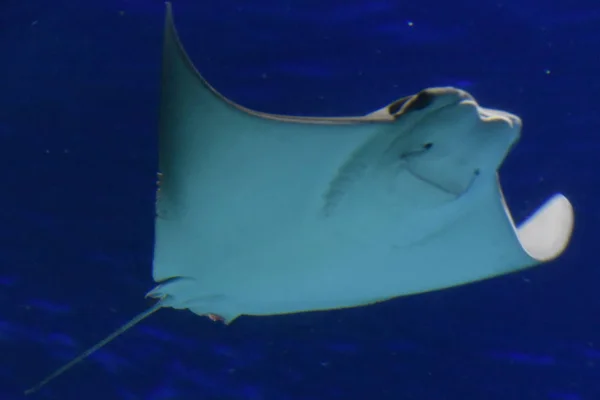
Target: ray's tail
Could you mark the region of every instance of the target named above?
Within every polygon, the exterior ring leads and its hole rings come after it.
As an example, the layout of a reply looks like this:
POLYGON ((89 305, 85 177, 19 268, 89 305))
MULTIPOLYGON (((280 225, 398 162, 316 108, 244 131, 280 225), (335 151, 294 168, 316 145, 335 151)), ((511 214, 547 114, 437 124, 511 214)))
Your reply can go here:
POLYGON ((117 337, 160 309, 163 305, 163 301, 160 301, 147 310, 139 314, 104 339, 93 346, 63 366, 53 372, 37 384, 24 392, 26 396, 35 392, 83 360, 104 346, 112 341, 117 337))

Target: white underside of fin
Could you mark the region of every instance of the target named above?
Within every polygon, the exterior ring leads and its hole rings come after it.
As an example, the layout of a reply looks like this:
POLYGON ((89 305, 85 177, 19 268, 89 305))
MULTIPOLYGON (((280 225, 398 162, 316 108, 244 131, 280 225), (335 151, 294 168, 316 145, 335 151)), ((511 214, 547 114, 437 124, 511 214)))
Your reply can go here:
POLYGON ((551 261, 560 255, 566 249, 571 237, 574 225, 574 213, 572 205, 566 197, 561 194, 556 194, 545 202, 537 211, 519 226, 517 233, 520 241, 525 251, 533 258, 541 262, 551 261))

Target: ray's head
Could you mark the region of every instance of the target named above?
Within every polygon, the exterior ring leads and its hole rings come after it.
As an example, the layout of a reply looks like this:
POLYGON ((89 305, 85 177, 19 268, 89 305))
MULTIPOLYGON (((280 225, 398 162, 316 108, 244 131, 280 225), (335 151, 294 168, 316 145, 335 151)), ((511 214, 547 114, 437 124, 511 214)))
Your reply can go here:
POLYGON ((390 145, 389 149, 403 161, 407 169, 417 177, 443 190, 456 195, 464 193, 479 175, 494 176, 509 151, 519 138, 522 124, 520 118, 507 112, 480 107, 472 96, 466 92, 455 88, 433 88, 426 89, 415 95, 391 104, 388 109, 402 127, 402 131, 390 145))

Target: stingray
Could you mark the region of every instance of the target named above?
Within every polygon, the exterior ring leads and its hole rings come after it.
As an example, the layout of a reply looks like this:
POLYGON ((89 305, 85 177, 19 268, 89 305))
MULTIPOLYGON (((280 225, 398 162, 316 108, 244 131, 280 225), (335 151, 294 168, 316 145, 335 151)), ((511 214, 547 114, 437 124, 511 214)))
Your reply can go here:
POLYGON ((146 296, 159 300, 155 305, 28 391, 32 393, 134 325, 161 308, 188 309, 193 313, 229 324, 241 315, 264 316, 364 306, 394 298, 452 287, 503 275, 553 260, 563 252, 570 240, 574 219, 572 206, 563 194, 555 194, 517 228, 506 205, 498 177, 498 169, 521 135, 521 118, 507 112, 481 107, 469 93, 453 87, 427 88, 363 116, 326 118, 273 115, 248 109, 222 96, 198 73, 181 44, 174 26, 171 7, 167 2, 163 53, 159 143, 159 172, 156 206, 153 278, 157 285, 146 296))

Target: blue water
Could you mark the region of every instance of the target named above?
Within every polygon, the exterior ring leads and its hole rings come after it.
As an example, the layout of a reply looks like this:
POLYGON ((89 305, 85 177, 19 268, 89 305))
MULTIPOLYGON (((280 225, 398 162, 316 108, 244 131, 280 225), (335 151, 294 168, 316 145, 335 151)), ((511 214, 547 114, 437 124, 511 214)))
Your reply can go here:
MULTIPOLYGON (((467 89, 483 105, 514 112, 524 119, 523 137, 502 168, 502 182, 513 214, 519 222, 553 192, 563 192, 574 202, 577 226, 569 250, 556 262, 521 273, 455 289, 398 299, 374 306, 348 310, 264 318, 243 317, 227 327, 184 311, 162 310, 29 398, 71 400, 188 400, 192 399, 305 400, 595 400, 600 399, 600 272, 597 255, 600 218, 600 4, 597 0, 416 1, 368 0, 230 0, 208 1, 176 0, 174 12, 183 43, 200 70, 223 94, 248 107, 268 112, 301 115, 361 115, 429 86, 452 85, 467 89)), ((0 12, 0 165, 3 172, 0 217, 0 400, 22 399, 22 391, 152 304, 142 297, 153 285, 150 273, 153 231, 161 45, 164 10, 161 1, 80 1, 4 0, 0 12)))

